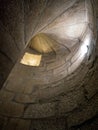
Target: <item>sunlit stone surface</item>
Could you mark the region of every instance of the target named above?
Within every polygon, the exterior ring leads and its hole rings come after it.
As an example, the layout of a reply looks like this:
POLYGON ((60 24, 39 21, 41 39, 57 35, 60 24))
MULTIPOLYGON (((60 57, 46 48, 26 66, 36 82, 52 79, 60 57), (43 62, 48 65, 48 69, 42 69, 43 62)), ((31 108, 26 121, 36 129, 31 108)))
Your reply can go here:
POLYGON ((41 59, 41 55, 30 54, 26 52, 21 60, 21 63, 25 65, 34 66, 39 66, 40 64, 41 59))
POLYGON ((55 48, 56 50, 55 45, 56 44, 54 40, 50 39, 47 35, 43 34, 39 34, 37 35, 33 38, 32 38, 30 42, 30 46, 31 48, 36 50, 37 51, 41 53, 48 53, 52 51, 56 51, 55 48))

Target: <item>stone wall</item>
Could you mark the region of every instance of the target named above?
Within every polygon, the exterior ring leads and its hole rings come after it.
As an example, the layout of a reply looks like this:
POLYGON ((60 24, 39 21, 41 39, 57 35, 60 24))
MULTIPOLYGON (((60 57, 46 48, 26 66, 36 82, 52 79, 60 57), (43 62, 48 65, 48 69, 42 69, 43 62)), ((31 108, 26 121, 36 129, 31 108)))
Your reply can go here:
POLYGON ((24 9, 23 2, 21 2, 16 0, 12 1, 2 0, 0 2, 0 34, 0 66, 0 73, 1 71, 0 78, 0 89, 1 87, 8 75, 15 63, 16 63, 17 59, 25 45, 24 38, 24 9))
MULTIPOLYGON (((96 115, 98 111, 98 97, 97 93, 98 79, 98 61, 97 48, 95 52, 96 29, 93 21, 95 17, 92 17, 92 5, 89 0, 77 1, 63 1, 56 0, 52 1, 31 1, 24 3, 17 1, 5 5, 0 9, 4 8, 9 9, 3 17, 1 23, 5 24, 0 28, 6 27, 9 33, 6 35, 5 33, 1 34, 4 36, 3 40, 7 38, 9 39, 4 41, 4 49, 7 48, 6 55, 8 54, 13 63, 9 62, 7 69, 4 68, 4 74, 8 75, 7 71, 11 69, 14 64, 15 64, 12 70, 2 88, 0 92, 0 128, 3 130, 22 130, 20 129, 29 130, 59 130, 70 129, 70 128, 74 129, 76 125, 80 125, 85 121, 90 119, 96 115), (68 26, 69 19, 66 19, 68 15, 74 16, 74 11, 77 12, 79 11, 83 13, 83 17, 87 13, 88 18, 81 22, 86 23, 86 35, 89 31, 91 35, 90 46, 88 51, 83 58, 81 58, 80 49, 81 46, 85 40, 85 36, 79 39, 74 38, 70 40, 70 38, 66 40, 66 48, 61 48, 56 52, 49 55, 45 54, 43 56, 42 62, 38 68, 34 67, 31 67, 20 64, 20 61, 25 52, 31 52, 31 51, 28 45, 27 45, 25 50, 24 48, 29 42, 33 36, 40 32, 46 33, 49 37, 54 38, 59 42, 60 41, 63 43, 65 39, 61 38, 67 35, 63 35, 63 32, 59 32, 63 29, 60 24, 65 17, 67 26, 68 26), (9 21, 4 20, 4 19, 7 14, 9 21), (71 13, 66 14, 67 10, 71 10, 71 13), (17 17, 13 17, 15 11, 17 17), (81 41, 79 45, 75 44, 80 41, 81 41), (87 10, 82 10, 84 6, 87 10), (19 55, 23 49, 23 51, 20 57, 19 55), (9 14, 11 8, 12 14, 9 14), (7 44, 10 40, 11 44, 7 44), (14 62, 18 59, 17 63, 14 62), (18 8, 12 8, 16 6, 18 8), (19 53, 17 52, 19 48, 19 53), (22 11, 19 10, 22 8, 22 11)), ((79 15, 78 20, 84 20, 79 15)), ((2 62, 5 65, 2 65, 6 67, 6 63, 2 62)), ((80 36, 76 32, 76 36, 80 36)), ((8 56, 5 61, 8 60, 8 56)), ((2 55, 3 60, 4 59, 2 55)))

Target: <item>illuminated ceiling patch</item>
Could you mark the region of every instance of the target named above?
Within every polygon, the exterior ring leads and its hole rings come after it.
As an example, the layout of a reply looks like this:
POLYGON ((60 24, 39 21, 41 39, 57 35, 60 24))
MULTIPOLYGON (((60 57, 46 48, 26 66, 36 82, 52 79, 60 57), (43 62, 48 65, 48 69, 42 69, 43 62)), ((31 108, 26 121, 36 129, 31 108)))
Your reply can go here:
POLYGON ((43 34, 38 34, 34 37, 33 38, 30 43, 30 47, 35 50, 41 53, 48 53, 53 51, 54 49, 55 51, 55 47, 54 44, 55 46, 55 41, 49 38, 47 35, 43 34))
POLYGON ((32 66, 39 66, 41 61, 42 55, 38 55, 32 54, 26 52, 20 62, 21 63, 25 65, 32 66))

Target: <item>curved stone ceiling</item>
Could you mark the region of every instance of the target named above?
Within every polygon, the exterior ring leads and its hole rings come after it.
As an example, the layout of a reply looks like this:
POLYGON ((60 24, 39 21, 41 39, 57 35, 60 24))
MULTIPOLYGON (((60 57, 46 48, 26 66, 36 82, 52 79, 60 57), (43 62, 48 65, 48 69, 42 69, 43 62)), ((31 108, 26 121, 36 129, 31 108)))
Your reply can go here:
MULTIPOLYGON (((17 37, 22 40, 20 36, 22 32, 21 30, 24 30, 24 35, 21 36, 24 37, 24 42, 20 43, 14 38, 15 34, 17 35, 18 33, 9 33, 10 37, 12 38, 14 42, 11 46, 16 45, 15 48, 8 51, 13 54, 7 55, 11 59, 12 59, 14 66, 9 75, 0 92, 0 101, 1 99, 0 108, 0 115, 6 117, 16 118, 20 118, 28 120, 44 118, 56 117, 60 117, 64 116, 67 119, 69 127, 79 124, 97 114, 97 110, 96 99, 89 101, 90 96, 92 96, 88 94, 90 89, 92 90, 92 85, 89 85, 89 90, 87 85, 90 80, 89 75, 93 75, 95 67, 93 65, 95 61, 96 30, 95 17, 94 12, 93 5, 92 1, 88 0, 62 0, 46 1, 35 2, 37 1, 28 2, 24 2, 24 14, 19 16, 23 16, 23 19, 25 22, 24 28, 20 29, 20 35, 17 37), (95 104, 91 106, 87 116, 88 117, 84 116, 81 120, 79 119, 80 115, 88 111, 88 106, 94 102, 95 100, 95 104), (16 52, 19 54, 15 57, 16 52), (94 106, 95 111, 92 113, 94 106), (81 111, 76 111, 81 109, 81 111), (18 61, 16 61, 18 57, 18 61)), ((96 93, 96 86, 93 91, 96 93)), ((7 29, 12 29, 8 25, 7 29)), ((93 78, 90 82, 93 83, 93 78)), ((17 28, 13 23, 15 29, 17 28)), ((6 28, 6 23, 4 25, 6 28)), ((10 6, 14 4, 12 3, 10 6)), ((11 63, 10 67, 11 69, 11 63)))

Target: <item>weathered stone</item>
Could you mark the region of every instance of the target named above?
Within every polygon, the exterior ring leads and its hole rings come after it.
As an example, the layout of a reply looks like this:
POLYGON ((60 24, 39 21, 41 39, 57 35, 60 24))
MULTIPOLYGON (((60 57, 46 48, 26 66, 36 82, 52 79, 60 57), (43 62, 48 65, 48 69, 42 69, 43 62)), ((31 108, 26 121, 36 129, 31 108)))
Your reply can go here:
POLYGON ((54 97, 57 96, 62 93, 64 92, 65 88, 65 86, 63 85, 59 85, 56 87, 51 88, 53 87, 49 87, 45 89, 39 90, 34 93, 33 92, 31 96, 33 100, 33 98, 36 99, 37 101, 41 101, 42 102, 46 100, 48 101, 49 100, 52 98, 56 98, 54 97))
POLYGON ((53 116, 55 115, 55 110, 56 108, 55 107, 56 103, 54 102, 51 103, 39 104, 37 104, 29 105, 24 114, 24 118, 41 118, 53 116))
MULTIPOLYGON (((27 75, 26 74, 25 70, 22 74, 22 70, 20 73, 15 72, 14 74, 14 69, 9 76, 6 82, 8 82, 6 86, 6 89, 13 92, 24 93, 31 93, 32 92, 32 88, 31 83, 27 81, 25 84, 24 81, 23 77, 25 77, 25 79, 25 81, 28 80, 29 77, 26 77, 24 76, 27 75), (18 81, 16 83, 16 77, 18 81), (23 76, 24 73, 25 75, 23 76), (19 73, 19 77, 18 75, 19 73)), ((18 68, 17 69, 18 71, 18 68)))
POLYGON ((21 103, 35 103, 39 100, 36 99, 39 98, 31 95, 21 94, 20 94, 16 96, 15 101, 21 103))
POLYGON ((81 50, 80 49, 78 50, 77 51, 71 59, 71 63, 74 63, 77 59, 78 61, 78 57, 79 58, 81 54, 81 50))
POLYGON ((59 100, 58 105, 58 114, 62 114, 62 115, 72 111, 73 110, 79 108, 79 107, 82 103, 82 106, 86 101, 83 90, 84 89, 80 88, 76 90, 70 92, 65 95, 63 94, 65 93, 61 94, 60 93, 60 97, 59 95, 57 99, 59 100))
POLYGON ((12 100, 14 96, 14 93, 9 92, 4 90, 1 90, 0 93, 0 101, 12 100))
POLYGON ((24 108, 24 105, 18 104, 19 103, 9 102, 5 101, 5 102, 0 103, 0 114, 6 116, 13 116, 11 117, 15 116, 13 117, 18 117, 22 116, 24 108))
POLYGON ((71 67, 70 65, 68 69, 68 74, 70 74, 76 70, 80 65, 82 62, 84 58, 82 55, 73 63, 72 63, 71 67))
POLYGON ((63 79, 68 75, 68 72, 65 67, 65 70, 63 70, 59 73, 53 76, 52 80, 53 79, 52 83, 53 82, 57 82, 63 79))
POLYGON ((66 118, 62 117, 60 118, 49 118, 34 120, 32 120, 31 127, 32 130, 36 129, 37 130, 67 130, 66 118))
POLYGON ((4 130, 23 130, 21 129, 25 130, 29 130, 31 121, 29 120, 15 119, 10 119, 6 126, 5 125, 4 130))
POLYGON ((94 95, 96 96, 84 106, 85 107, 80 106, 80 110, 73 111, 68 117, 68 125, 70 126, 74 126, 78 124, 80 124, 89 119, 93 117, 91 116, 95 116, 97 114, 98 110, 98 95, 94 95))
POLYGON ((76 101, 71 99, 70 97, 65 96, 63 97, 62 98, 58 103, 57 108, 58 108, 57 115, 65 115, 69 112, 75 109, 75 107, 76 109, 78 105, 77 105, 76 101))
POLYGON ((68 63, 70 62, 66 63, 62 65, 57 68, 54 68, 53 73, 55 75, 59 75, 57 74, 63 73, 61 72, 67 70, 68 67, 70 63, 68 63))
POLYGON ((62 59, 60 63, 59 61, 55 59, 55 61, 53 63, 47 64, 47 71, 53 69, 55 69, 59 67, 64 64, 65 64, 65 61, 63 60, 62 59))

